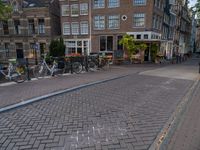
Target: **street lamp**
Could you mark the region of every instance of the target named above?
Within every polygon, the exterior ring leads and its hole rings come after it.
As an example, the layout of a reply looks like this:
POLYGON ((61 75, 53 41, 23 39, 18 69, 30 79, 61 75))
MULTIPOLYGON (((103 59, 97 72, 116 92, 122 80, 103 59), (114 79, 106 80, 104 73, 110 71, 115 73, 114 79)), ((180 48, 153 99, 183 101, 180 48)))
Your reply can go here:
POLYGON ((36 43, 37 45, 36 40, 36 35, 33 35, 34 44, 33 48, 34 50, 35 64, 36 65, 38 65, 37 54, 37 50, 36 45, 37 47, 36 43))

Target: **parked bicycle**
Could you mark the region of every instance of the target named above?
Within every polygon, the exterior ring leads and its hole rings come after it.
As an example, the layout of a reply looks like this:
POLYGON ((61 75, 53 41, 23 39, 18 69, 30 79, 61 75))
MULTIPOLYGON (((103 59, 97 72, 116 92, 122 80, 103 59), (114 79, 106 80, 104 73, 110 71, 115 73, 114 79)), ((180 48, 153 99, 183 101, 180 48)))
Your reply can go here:
POLYGON ((2 68, 4 67, 0 68, 0 73, 4 75, 3 76, 5 77, 5 79, 19 83, 21 83, 25 81, 26 79, 26 69, 23 65, 17 64, 17 63, 16 59, 9 59, 9 63, 7 69, 2 68))
POLYGON ((88 60, 88 70, 93 71, 98 70, 96 69, 100 69, 105 70, 110 68, 110 63, 108 58, 97 55, 93 56, 90 56, 88 60))
POLYGON ((38 65, 34 66, 33 71, 33 73, 36 78, 43 77, 48 75, 53 76, 60 71, 61 73, 63 72, 61 68, 60 70, 58 67, 58 64, 56 60, 58 58, 54 57, 55 58, 52 57, 53 60, 54 58, 53 62, 53 64, 52 65, 48 65, 46 61, 46 55, 43 55, 43 57, 41 61, 38 65))
POLYGON ((83 60, 77 61, 78 60, 73 60, 73 57, 66 57, 62 59, 64 60, 62 61, 60 61, 60 68, 63 68, 63 73, 66 73, 71 71, 72 74, 73 72, 77 74, 81 73, 82 69, 83 69, 82 66, 81 62, 79 62, 83 60))

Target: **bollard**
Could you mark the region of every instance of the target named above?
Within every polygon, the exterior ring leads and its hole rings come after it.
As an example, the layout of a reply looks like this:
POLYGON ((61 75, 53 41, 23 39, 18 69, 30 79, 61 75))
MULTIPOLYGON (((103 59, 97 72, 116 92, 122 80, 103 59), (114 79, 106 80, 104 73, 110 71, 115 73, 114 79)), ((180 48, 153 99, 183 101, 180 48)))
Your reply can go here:
POLYGON ((88 56, 86 54, 85 59, 85 67, 87 73, 88 71, 88 56))
POLYGON ((72 57, 70 57, 70 70, 72 75, 73 73, 73 69, 72 65, 73 61, 72 63, 72 57))
POLYGON ((199 75, 200 73, 200 61, 199 63, 199 75))
POLYGON ((31 81, 30 76, 29 63, 28 58, 26 58, 26 64, 27 76, 27 80, 30 81, 30 79, 31 81))

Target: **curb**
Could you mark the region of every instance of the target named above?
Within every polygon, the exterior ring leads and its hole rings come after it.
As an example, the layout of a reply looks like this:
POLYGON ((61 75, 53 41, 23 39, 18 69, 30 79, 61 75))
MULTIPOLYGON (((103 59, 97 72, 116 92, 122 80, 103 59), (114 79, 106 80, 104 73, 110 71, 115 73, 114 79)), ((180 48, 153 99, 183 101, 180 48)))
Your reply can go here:
POLYGON ((155 140, 150 147, 149 150, 166 150, 167 147, 166 147, 169 143, 169 141, 173 135, 173 133, 176 129, 178 125, 180 122, 180 120, 184 113, 187 105, 190 101, 189 101, 191 97, 192 97, 195 92, 195 88, 197 87, 200 82, 200 76, 198 76, 195 81, 191 86, 186 94, 178 105, 175 111, 174 111, 169 119, 162 129, 158 135, 155 140))
POLYGON ((57 95, 66 93, 74 91, 87 87, 94 85, 103 83, 119 79, 129 76, 130 75, 122 75, 124 76, 120 76, 108 79, 97 81, 89 83, 84 84, 70 88, 62 90, 57 91, 49 94, 47 94, 37 97, 29 99, 26 100, 18 103, 14 104, 1 108, 0 109, 0 113, 1 113, 14 109, 25 106, 26 105, 46 99, 57 95))

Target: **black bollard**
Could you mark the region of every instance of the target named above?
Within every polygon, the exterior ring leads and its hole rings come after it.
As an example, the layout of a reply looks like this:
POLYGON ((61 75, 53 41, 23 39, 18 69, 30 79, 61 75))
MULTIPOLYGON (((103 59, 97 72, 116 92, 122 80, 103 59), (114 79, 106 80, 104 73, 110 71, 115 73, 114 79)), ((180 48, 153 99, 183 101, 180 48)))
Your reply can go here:
POLYGON ((72 65, 73 61, 71 56, 70 58, 70 70, 72 75, 73 73, 73 69, 72 65))
POLYGON ((199 75, 200 73, 200 61, 199 63, 199 75))
POLYGON ((88 71, 88 56, 86 54, 85 59, 85 67, 87 73, 88 71))
POLYGON ((26 58, 26 64, 27 76, 27 80, 30 81, 30 79, 31 81, 30 76, 29 63, 28 58, 26 58))

